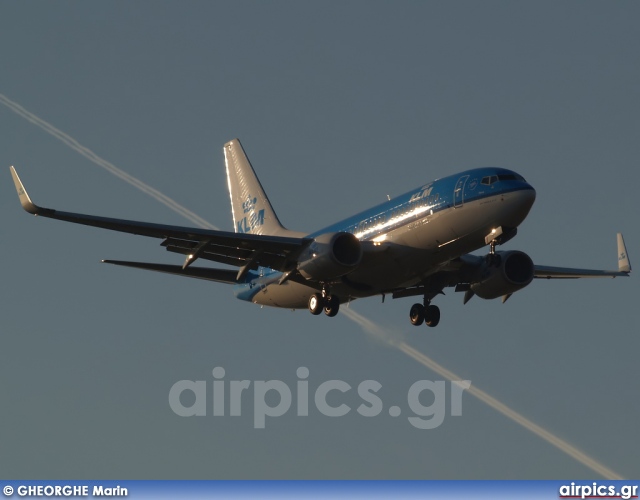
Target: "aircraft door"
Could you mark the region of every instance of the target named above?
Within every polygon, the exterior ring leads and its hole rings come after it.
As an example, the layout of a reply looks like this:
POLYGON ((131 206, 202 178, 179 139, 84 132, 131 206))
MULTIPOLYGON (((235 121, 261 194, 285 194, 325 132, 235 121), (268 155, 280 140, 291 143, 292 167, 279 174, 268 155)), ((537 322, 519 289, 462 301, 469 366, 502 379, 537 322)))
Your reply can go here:
POLYGON ((464 175, 459 178, 454 189, 454 207, 457 208, 463 206, 464 196, 464 189, 467 181, 470 175, 464 175))

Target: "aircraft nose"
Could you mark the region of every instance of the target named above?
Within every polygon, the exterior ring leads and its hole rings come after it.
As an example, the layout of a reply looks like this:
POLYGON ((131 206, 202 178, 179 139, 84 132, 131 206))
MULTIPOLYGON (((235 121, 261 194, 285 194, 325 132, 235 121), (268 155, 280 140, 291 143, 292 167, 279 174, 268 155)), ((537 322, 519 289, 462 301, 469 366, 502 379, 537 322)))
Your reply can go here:
POLYGON ((502 225, 512 227, 516 227, 522 223, 527 216, 536 198, 536 192, 534 188, 527 184, 528 185, 515 192, 508 210, 508 219, 502 220, 502 225))
POLYGON ((528 213, 536 199, 536 191, 531 185, 527 184, 527 188, 523 189, 520 194, 520 202, 523 209, 528 213))
POLYGON ((530 199, 530 205, 534 205, 533 204, 536 198, 536 192, 534 188, 529 184, 527 184, 528 188, 526 191, 527 194, 529 199, 530 199))

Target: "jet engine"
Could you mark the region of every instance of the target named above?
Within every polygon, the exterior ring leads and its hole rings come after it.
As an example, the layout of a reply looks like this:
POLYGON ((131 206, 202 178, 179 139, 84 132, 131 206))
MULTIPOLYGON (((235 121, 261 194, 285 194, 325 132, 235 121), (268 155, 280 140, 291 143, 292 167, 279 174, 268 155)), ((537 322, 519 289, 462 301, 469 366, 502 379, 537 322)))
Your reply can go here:
POLYGON ((525 287, 530 284, 534 277, 534 265, 531 258, 525 253, 521 251, 505 251, 485 256, 485 262, 481 268, 479 278, 476 282, 471 284, 471 289, 475 294, 484 299, 492 299, 511 294, 525 287))
POLYGON ((357 267, 361 263, 363 253, 360 242, 353 234, 344 232, 322 234, 316 238, 303 254, 298 265, 298 270, 304 278, 322 281, 328 281, 345 275, 357 267))

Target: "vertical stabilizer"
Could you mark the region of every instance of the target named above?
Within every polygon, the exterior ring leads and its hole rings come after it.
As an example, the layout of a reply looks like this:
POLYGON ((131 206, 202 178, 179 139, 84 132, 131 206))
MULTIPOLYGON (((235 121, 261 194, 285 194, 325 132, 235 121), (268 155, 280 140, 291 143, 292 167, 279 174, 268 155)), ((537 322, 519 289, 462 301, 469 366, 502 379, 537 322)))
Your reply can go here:
POLYGON ((264 190, 251 165, 239 140, 235 139, 223 145, 228 186, 230 194, 234 227, 235 232, 268 235, 285 235, 291 233, 283 227, 275 213, 264 190))

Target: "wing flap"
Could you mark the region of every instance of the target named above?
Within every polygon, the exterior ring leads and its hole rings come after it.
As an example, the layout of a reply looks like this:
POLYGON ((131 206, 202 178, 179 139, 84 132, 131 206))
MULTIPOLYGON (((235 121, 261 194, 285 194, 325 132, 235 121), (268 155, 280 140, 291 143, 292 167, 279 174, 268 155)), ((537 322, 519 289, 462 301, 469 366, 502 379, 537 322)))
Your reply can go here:
MULTIPOLYGON (((291 263, 295 261, 298 252, 276 252, 265 249, 254 250, 243 248, 237 248, 211 243, 206 243, 198 253, 198 258, 217 262, 237 266, 244 266, 251 261, 253 268, 257 268, 259 262, 261 266, 283 271, 288 269, 291 263)), ((198 243, 193 241, 170 238, 162 242, 162 246, 165 246, 167 251, 185 255, 192 255, 196 250, 198 243)))

